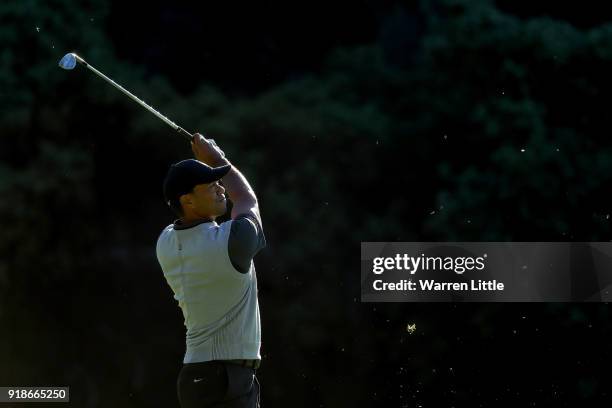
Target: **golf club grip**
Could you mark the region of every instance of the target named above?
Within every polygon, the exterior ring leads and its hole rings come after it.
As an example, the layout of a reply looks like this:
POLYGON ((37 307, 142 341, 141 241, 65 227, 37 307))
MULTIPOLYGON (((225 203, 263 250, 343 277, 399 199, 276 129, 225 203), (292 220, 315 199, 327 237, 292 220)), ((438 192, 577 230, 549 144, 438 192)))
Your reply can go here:
POLYGON ((193 135, 181 127, 179 125, 176 130, 177 130, 177 132, 183 136, 190 142, 193 140, 193 135))

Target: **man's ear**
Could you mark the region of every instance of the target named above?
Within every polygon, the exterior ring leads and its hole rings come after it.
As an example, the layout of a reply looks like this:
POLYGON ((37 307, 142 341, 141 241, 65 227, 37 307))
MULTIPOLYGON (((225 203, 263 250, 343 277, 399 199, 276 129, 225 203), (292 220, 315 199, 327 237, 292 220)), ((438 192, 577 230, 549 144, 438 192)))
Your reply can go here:
POLYGON ((179 199, 183 207, 193 207, 193 202, 192 195, 190 194, 183 194, 179 199))

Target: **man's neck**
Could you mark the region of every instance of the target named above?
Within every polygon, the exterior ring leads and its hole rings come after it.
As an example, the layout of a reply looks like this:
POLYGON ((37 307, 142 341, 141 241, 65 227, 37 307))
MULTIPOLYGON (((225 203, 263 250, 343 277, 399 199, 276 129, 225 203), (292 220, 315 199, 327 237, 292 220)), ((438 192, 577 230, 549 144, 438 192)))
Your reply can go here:
POLYGON ((207 222, 213 222, 215 221, 215 217, 183 217, 179 219, 174 223, 177 225, 184 228, 207 222))

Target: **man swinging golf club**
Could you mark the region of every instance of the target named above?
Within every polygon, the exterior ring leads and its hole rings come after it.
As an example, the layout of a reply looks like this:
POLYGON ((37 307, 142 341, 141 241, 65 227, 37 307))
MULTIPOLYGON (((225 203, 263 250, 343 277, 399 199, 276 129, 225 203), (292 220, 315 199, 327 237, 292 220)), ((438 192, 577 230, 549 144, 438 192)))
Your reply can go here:
POLYGON ((260 388, 255 374, 260 362, 261 329, 257 292, 257 282, 253 258, 266 244, 256 195, 246 179, 225 157, 223 152, 213 140, 195 133, 191 145, 196 159, 183 160, 171 166, 164 181, 164 196, 169 206, 179 218, 163 230, 157 241, 157 257, 165 277, 183 313, 186 329, 186 351, 177 382, 178 399, 182 408, 203 407, 259 408, 260 388), (218 224, 216 218, 226 213, 226 202, 225 192, 233 204, 231 220, 218 224))
POLYGON ((179 219, 162 231, 157 243, 157 257, 165 277, 183 313, 187 330, 184 363, 177 382, 179 401, 183 408, 200 407, 259 407, 259 384, 255 375, 260 362, 261 333, 255 269, 252 260, 256 253, 266 245, 256 196, 246 179, 225 157, 223 152, 212 139, 208 140, 198 134, 192 135, 71 51, 62 57, 57 65, 66 70, 73 70, 78 63, 129 97, 190 141, 196 158, 182 161, 171 166, 164 182, 164 197, 179 219), (231 220, 218 225, 214 220, 226 212, 225 191, 233 203, 231 220))

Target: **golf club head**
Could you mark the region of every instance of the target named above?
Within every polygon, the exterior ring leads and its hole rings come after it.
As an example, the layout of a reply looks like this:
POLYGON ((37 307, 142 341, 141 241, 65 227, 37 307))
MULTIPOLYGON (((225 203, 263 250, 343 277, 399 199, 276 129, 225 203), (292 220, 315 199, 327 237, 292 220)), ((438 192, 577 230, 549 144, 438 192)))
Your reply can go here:
POLYGON ((71 70, 75 68, 77 60, 76 55, 73 53, 68 53, 60 60, 58 65, 62 68, 66 70, 71 70))

